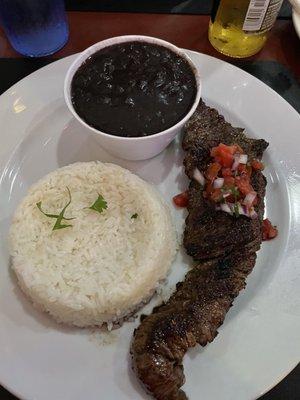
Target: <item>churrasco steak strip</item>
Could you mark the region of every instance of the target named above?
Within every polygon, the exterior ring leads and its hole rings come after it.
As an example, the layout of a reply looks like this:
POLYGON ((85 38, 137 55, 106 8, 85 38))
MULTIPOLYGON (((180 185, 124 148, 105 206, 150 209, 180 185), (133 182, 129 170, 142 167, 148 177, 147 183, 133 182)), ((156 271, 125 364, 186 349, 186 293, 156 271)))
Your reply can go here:
POLYGON ((133 358, 133 364, 135 372, 148 391, 158 400, 177 400, 188 398, 180 388, 185 382, 183 371, 182 360, 188 348, 198 344, 204 346, 216 337, 218 328, 223 323, 226 314, 240 290, 244 288, 246 277, 254 267, 256 256, 255 252, 250 254, 237 252, 221 259, 216 259, 204 262, 193 268, 186 276, 184 282, 178 284, 175 292, 167 303, 154 309, 152 314, 146 317, 135 332, 131 350, 133 358))
POLYGON ((264 208, 264 199, 266 180, 261 171, 253 171, 251 178, 251 183, 258 196, 258 203, 255 207, 259 218, 251 219, 243 216, 235 218, 221 211, 216 211, 215 206, 203 197, 203 189, 193 178, 195 167, 204 172, 211 161, 210 150, 221 142, 227 145, 238 144, 250 158, 261 159, 262 155, 269 144, 262 139, 258 140, 247 138, 242 129, 233 127, 214 109, 208 107, 201 101, 197 111, 188 123, 183 142, 183 148, 186 152, 184 163, 186 174, 191 180, 189 191, 188 218, 187 216, 184 237, 184 245, 188 254, 196 260, 201 260, 222 256, 240 248, 247 248, 255 252, 260 248, 262 223, 264 208))
MULTIPOLYGON (((185 280, 177 285, 175 292, 167 302, 155 308, 151 314, 143 319, 142 323, 135 331, 131 349, 134 370, 148 392, 159 400, 181 400, 187 398, 184 392, 180 389, 185 380, 183 372, 182 360, 188 348, 198 344, 204 346, 216 337, 218 328, 223 322, 234 299, 245 286, 247 277, 255 265, 256 253, 260 246, 266 180, 259 170, 252 176, 252 184, 258 194, 257 219, 253 220, 243 216, 236 218, 220 211, 216 211, 202 196, 202 189, 198 183, 192 180, 189 189, 189 202, 184 241, 187 252, 201 262, 186 274, 185 280)), ((186 152, 184 163, 187 175, 192 179, 194 167, 204 171, 210 161, 210 150, 221 142, 228 144, 238 143, 250 156, 260 159, 267 144, 264 140, 247 139, 241 128, 232 128, 216 110, 207 107, 202 101, 189 124, 183 142, 183 147, 186 152)))

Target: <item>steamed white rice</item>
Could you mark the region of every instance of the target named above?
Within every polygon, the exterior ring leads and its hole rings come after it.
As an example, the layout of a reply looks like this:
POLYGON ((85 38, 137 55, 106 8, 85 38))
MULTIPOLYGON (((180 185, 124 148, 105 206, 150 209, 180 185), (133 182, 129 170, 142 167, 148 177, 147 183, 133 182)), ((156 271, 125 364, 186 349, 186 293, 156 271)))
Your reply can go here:
POLYGON ((116 165, 98 162, 74 163, 49 174, 32 186, 27 195, 18 207, 14 216, 10 232, 10 249, 12 260, 12 267, 16 274, 21 288, 30 298, 35 305, 52 315, 57 321, 82 327, 109 324, 121 320, 151 296, 160 281, 166 277, 176 251, 176 237, 169 210, 162 198, 154 188, 132 173, 116 165), (60 230, 52 231, 55 220, 44 216, 35 205, 41 200, 43 212, 58 214, 68 201, 67 186, 72 194, 72 201, 64 216, 76 218, 71 221, 62 221, 74 225, 60 230), (87 209, 97 198, 100 193, 107 202, 107 209, 100 213, 87 209), (131 218, 136 213, 138 218, 131 218))

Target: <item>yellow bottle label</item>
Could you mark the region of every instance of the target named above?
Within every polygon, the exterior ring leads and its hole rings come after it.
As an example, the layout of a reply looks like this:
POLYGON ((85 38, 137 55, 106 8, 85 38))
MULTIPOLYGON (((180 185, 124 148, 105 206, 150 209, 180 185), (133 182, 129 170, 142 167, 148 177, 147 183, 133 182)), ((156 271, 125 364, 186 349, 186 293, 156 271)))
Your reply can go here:
POLYGON ((251 0, 247 11, 243 25, 243 31, 249 34, 252 33, 265 32, 271 29, 276 19, 278 13, 282 4, 283 0, 251 0))

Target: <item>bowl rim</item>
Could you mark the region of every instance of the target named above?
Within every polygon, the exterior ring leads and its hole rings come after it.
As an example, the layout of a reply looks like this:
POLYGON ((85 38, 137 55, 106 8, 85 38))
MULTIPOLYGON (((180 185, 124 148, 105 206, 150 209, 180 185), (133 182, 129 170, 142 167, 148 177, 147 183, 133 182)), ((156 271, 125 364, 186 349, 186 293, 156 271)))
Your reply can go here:
POLYGON ((149 36, 139 35, 123 35, 105 39, 90 46, 80 53, 78 55, 69 67, 64 80, 64 98, 69 110, 78 121, 88 129, 94 132, 95 134, 109 138, 113 141, 121 141, 126 142, 135 140, 136 141, 143 141, 160 137, 168 134, 185 124, 195 111, 199 103, 201 96, 202 86, 199 71, 194 63, 184 50, 165 40, 149 36), (175 124, 164 130, 147 136, 121 136, 113 135, 97 129, 91 126, 81 118, 74 108, 71 99, 71 84, 74 76, 79 67, 83 64, 85 60, 98 51, 106 47, 121 43, 131 42, 132 41, 142 41, 147 43, 156 44, 165 47, 174 52, 186 60, 189 64, 194 74, 196 82, 196 93, 194 102, 186 115, 175 124))

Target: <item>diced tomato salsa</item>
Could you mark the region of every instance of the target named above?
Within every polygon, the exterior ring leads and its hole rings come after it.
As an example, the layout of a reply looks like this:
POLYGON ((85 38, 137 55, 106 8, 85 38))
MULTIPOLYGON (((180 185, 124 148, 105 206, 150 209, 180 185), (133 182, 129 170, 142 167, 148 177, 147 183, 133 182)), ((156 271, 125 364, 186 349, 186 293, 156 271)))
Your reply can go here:
MULTIPOLYGON (((201 172, 198 169, 196 176, 201 176, 199 183, 203 185, 204 181, 203 196, 207 199, 215 203, 217 207, 223 203, 227 203, 230 207, 225 207, 226 210, 230 209, 235 216, 237 213, 237 209, 246 216, 256 217, 256 213, 254 207, 257 203, 257 194, 251 184, 251 180, 252 170, 259 170, 263 169, 263 164, 258 160, 248 160, 248 157, 240 146, 236 144, 228 145, 221 143, 217 146, 212 148, 210 155, 211 155, 212 161, 206 170, 201 172)), ((176 195, 173 199, 174 203, 179 207, 186 207, 188 204, 188 191, 176 195)))
POLYGON ((256 170, 263 170, 264 168, 264 166, 262 162, 258 160, 254 159, 253 161, 252 159, 251 166, 252 168, 256 170))
POLYGON ((212 160, 207 169, 203 174, 205 178, 205 183, 203 196, 215 203, 217 207, 223 203, 227 203, 230 207, 222 208, 227 210, 230 209, 232 213, 236 215, 236 210, 239 209, 241 214, 255 218, 257 215, 253 207, 257 204, 257 194, 251 184, 251 178, 253 170, 261 170, 265 167, 262 162, 256 159, 248 160, 248 157, 240 146, 236 144, 228 145, 221 143, 217 146, 212 148, 211 153, 212 160))
MULTIPOLYGON (((196 168, 194 172, 194 179, 203 187, 203 197, 215 204, 217 210, 221 210, 235 216, 244 215, 251 218, 257 218, 257 214, 254 208, 258 202, 258 196, 251 183, 251 178, 253 171, 259 171, 264 169, 263 163, 256 159, 248 160, 248 157, 240 146, 236 144, 229 146, 222 143, 212 149, 210 154, 213 161, 209 165, 206 171, 200 171, 196 168)), ((273 226, 269 220, 265 219, 263 222, 263 229, 262 236, 263 240, 269 240, 275 238, 278 234, 277 228, 273 226)), ((187 207, 189 201, 188 190, 173 197, 173 201, 177 207, 187 207)))
POLYGON ((274 238, 278 235, 278 231, 276 227, 272 225, 268 218, 263 221, 263 225, 262 238, 265 242, 265 240, 270 240, 274 238))
POLYGON ((221 170, 221 165, 217 162, 215 162, 210 164, 205 174, 205 176, 208 180, 212 181, 213 180, 217 177, 220 170, 221 170))
POLYGON ((246 174, 242 174, 244 175, 236 176, 235 179, 235 184, 240 193, 246 196, 248 193, 252 192, 256 194, 256 192, 254 192, 254 190, 251 184, 250 183, 250 177, 246 174))
POLYGON ((175 205, 182 208, 187 207, 189 198, 188 197, 188 191, 185 191, 173 197, 173 201, 175 205))

